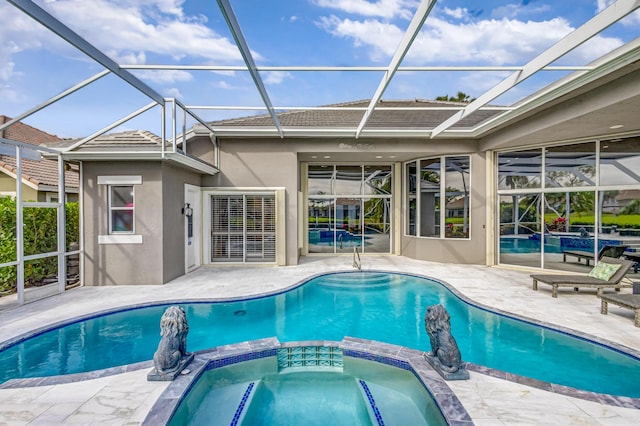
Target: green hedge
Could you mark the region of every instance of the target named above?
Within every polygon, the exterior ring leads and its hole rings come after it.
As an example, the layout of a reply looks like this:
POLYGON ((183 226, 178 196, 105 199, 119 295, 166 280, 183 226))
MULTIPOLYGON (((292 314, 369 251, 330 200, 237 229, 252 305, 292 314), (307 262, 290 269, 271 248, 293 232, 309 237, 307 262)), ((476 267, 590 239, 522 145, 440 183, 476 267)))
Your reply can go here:
MULTIPOLYGON (((23 209, 24 254, 29 255, 57 251, 57 221, 56 208, 41 208, 27 207, 23 209)), ((0 264, 17 260, 16 231, 16 204, 13 198, 0 198, 0 264)), ((57 273, 57 256, 25 262, 25 286, 40 285, 46 277, 54 277, 57 273)), ((65 204, 66 212, 66 242, 68 251, 71 242, 79 242, 79 208, 77 202, 65 204)), ((13 266, 0 268, 0 292, 16 292, 17 268, 13 266)))

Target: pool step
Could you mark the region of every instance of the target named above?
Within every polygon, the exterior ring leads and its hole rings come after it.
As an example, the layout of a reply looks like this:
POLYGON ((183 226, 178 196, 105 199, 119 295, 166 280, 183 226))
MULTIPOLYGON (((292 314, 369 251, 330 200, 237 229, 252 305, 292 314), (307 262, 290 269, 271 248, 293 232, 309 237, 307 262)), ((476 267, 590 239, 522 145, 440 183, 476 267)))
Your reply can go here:
POLYGON ((394 284, 398 279, 397 277, 387 273, 369 272, 357 272, 330 274, 322 276, 319 285, 323 287, 340 288, 346 289, 363 287, 370 288, 383 288, 394 284))
POLYGON ((421 413, 415 403, 405 394, 396 390, 359 379, 356 379, 358 383, 363 398, 367 406, 372 425, 382 426, 405 425, 420 426, 434 424, 438 424, 437 422, 431 423, 424 418, 427 413, 421 413))

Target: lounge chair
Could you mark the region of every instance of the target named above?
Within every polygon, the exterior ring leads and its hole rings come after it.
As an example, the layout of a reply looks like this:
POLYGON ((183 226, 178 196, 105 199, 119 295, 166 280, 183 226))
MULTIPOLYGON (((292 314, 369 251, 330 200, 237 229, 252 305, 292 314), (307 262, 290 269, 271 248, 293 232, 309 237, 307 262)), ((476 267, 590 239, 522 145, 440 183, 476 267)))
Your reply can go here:
POLYGON ((596 288, 598 297, 602 295, 605 288, 612 288, 618 291, 623 287, 629 287, 629 284, 621 282, 625 275, 633 265, 633 262, 628 260, 603 256, 600 261, 610 264, 619 264, 622 266, 606 281, 585 275, 545 274, 535 274, 531 275, 533 282, 532 290, 538 290, 538 283, 544 283, 552 286, 552 297, 557 298, 559 287, 573 287, 576 292, 581 288, 596 288))
MULTIPOLYGON (((629 246, 625 245, 604 245, 598 253, 597 259, 600 259, 604 256, 615 258, 621 257, 625 251, 629 246)), ((592 251, 572 250, 563 250, 563 262, 566 262, 567 255, 577 257, 579 263, 582 259, 586 259, 586 265, 589 266, 589 262, 594 259, 594 254, 592 251)))
POLYGON ((624 308, 633 310, 635 315, 634 320, 634 324, 636 327, 640 327, 640 283, 635 283, 633 286, 633 294, 609 294, 601 296, 601 314, 608 314, 608 304, 610 303, 624 308))

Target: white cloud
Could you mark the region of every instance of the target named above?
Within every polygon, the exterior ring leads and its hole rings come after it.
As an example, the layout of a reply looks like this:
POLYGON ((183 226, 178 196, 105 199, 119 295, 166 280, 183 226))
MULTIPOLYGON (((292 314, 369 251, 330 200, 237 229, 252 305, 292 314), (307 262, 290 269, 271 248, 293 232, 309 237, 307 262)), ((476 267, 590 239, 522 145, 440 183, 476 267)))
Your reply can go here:
POLYGON ((321 7, 334 9, 340 11, 364 16, 386 18, 388 19, 397 17, 405 19, 411 19, 419 2, 414 0, 378 0, 374 2, 363 0, 315 0, 315 4, 321 7))
POLYGON ((41 48, 48 33, 44 29, 29 17, 21 12, 12 5, 2 1, 0 5, 0 16, 2 16, 2 25, 0 25, 0 81, 7 81, 16 76, 15 62, 12 56, 27 50, 36 50, 41 48))
POLYGON ((289 22, 292 23, 298 21, 299 19, 298 17, 294 15, 289 18, 289 22))
MULTIPOLYGON (((621 20, 620 23, 626 26, 632 26, 637 27, 640 23, 640 10, 637 10, 621 20)), ((615 2, 615 0, 597 0, 597 12, 600 12, 615 2)))
POLYGON ((81 35, 101 49, 112 51, 143 52, 166 55, 178 60, 187 56, 211 60, 230 62, 237 62, 242 59, 235 45, 228 39, 217 34, 205 25, 206 19, 200 16, 178 19, 183 13, 177 10, 181 2, 172 2, 168 0, 157 0, 150 2, 139 0, 118 0, 115 4, 104 0, 94 0, 90 2, 82 0, 61 0, 49 5, 53 12, 76 30, 81 35), (172 15, 154 14, 149 14, 149 9, 154 4, 159 11, 172 10, 172 15))
POLYGON ((289 78, 293 78, 291 73, 282 71, 272 71, 268 72, 263 72, 263 80, 265 84, 273 84, 271 85, 281 84, 285 79, 289 78))
MULTIPOLYGON (((450 22, 439 17, 432 17, 428 19, 406 57, 411 63, 446 64, 506 65, 526 63, 575 29, 564 18, 557 18, 541 21, 526 21, 505 18, 495 19, 472 20, 459 10, 456 13, 464 22, 450 22)), ((342 37, 353 40, 354 45, 368 47, 370 58, 375 61, 386 61, 392 56, 402 36, 402 29, 395 25, 374 20, 360 20, 342 19, 335 16, 321 18, 318 25, 336 37, 342 37)), ((621 40, 596 35, 589 43, 572 53, 572 59, 577 60, 580 66, 622 44, 621 40)))
MULTIPOLYGON (((233 41, 216 33, 206 26, 206 18, 202 16, 186 16, 182 8, 184 0, 59 0, 45 2, 44 7, 54 16, 104 52, 117 62, 125 64, 144 64, 151 55, 155 58, 164 56, 177 60, 188 57, 193 61, 198 59, 205 63, 241 63, 242 59, 233 41)), ((13 58, 15 54, 46 49, 68 56, 78 55, 76 59, 84 60, 83 56, 48 30, 11 5, 1 2, 0 15, 4 18, 0 29, 0 81, 9 81, 17 76, 13 58)), ((188 74, 183 72, 153 73, 155 81, 170 82, 172 76, 177 81, 185 81, 188 74)), ((254 52, 257 59, 261 56, 254 52)))
POLYGON ((365 46, 372 48, 371 56, 374 61, 382 60, 389 56, 393 55, 403 34, 403 30, 393 24, 385 23, 375 20, 360 21, 348 19, 341 19, 333 15, 329 17, 321 17, 317 25, 337 37, 352 39, 356 47, 365 46))
POLYGON ((176 82, 185 82, 190 81, 194 78, 189 72, 181 70, 131 70, 132 73, 142 80, 159 84, 170 84, 176 82))
POLYGON ((182 95, 179 89, 177 88, 170 88, 165 90, 165 93, 167 97, 172 97, 178 99, 182 98, 182 95))

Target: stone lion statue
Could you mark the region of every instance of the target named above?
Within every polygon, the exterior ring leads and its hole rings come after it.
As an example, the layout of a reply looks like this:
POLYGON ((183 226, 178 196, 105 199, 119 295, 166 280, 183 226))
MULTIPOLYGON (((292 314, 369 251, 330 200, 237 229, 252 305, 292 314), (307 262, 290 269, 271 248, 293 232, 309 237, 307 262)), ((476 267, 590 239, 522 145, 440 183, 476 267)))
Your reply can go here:
POLYGON ((160 333, 161 339, 159 343, 158 348, 153 357, 155 369, 160 374, 169 374, 178 370, 184 367, 181 362, 183 358, 189 355, 186 348, 186 341, 188 330, 188 325, 184 309, 178 306, 171 306, 165 310, 160 322, 160 333))
POLYGON ((454 338, 451 333, 450 320, 450 316, 444 307, 439 304, 428 306, 425 317, 425 327, 429 337, 432 350, 426 355, 437 363, 439 368, 448 373, 455 373, 461 368, 461 354, 454 338))

